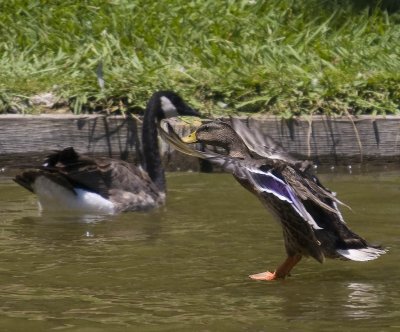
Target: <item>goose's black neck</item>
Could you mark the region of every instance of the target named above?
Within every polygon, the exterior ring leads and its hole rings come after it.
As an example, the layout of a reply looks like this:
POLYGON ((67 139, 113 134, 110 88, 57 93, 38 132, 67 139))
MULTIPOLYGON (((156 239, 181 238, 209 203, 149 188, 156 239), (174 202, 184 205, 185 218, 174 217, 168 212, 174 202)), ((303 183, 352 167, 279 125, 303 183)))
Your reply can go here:
POLYGON ((144 162, 144 168, 153 182, 161 191, 165 192, 165 176, 159 151, 157 125, 161 118, 161 109, 160 98, 151 98, 148 102, 143 120, 142 134, 142 138, 144 162))

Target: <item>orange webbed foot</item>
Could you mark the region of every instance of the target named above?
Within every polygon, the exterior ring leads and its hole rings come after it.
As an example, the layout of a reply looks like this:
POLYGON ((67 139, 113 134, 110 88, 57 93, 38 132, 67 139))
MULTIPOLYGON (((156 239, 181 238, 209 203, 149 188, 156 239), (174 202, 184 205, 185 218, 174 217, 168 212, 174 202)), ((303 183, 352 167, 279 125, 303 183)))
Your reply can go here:
POLYGON ((276 272, 271 272, 267 271, 262 273, 254 274, 249 276, 252 280, 269 281, 275 280, 278 279, 276 272))
POLYGON ((295 265, 301 260, 302 256, 298 254, 298 255, 289 256, 274 272, 264 272, 256 274, 250 275, 249 277, 254 280, 259 280, 268 281, 280 279, 284 279, 286 276, 290 275, 290 272, 295 265))

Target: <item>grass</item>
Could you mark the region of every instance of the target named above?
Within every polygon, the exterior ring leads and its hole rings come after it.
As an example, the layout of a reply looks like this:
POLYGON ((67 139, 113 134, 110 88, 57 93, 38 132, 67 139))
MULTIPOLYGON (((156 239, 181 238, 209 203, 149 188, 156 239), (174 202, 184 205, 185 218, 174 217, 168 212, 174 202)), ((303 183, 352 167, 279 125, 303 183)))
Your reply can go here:
POLYGON ((110 112, 142 107, 152 92, 159 89, 174 89, 197 108, 214 115, 241 112, 266 112, 288 118, 294 115, 327 114, 398 114, 400 110, 400 15, 394 7, 392 14, 381 8, 353 6, 353 1, 283 0, 258 1, 254 0, 193 0, 189 1, 171 0, 166 1, 128 0, 91 1, 53 0, 9 0, 0 2, 0 112, 15 109, 25 112, 38 111, 28 102, 31 96, 44 92, 51 92, 66 102, 73 112, 77 113, 104 109, 110 112), (104 79, 104 86, 99 85, 99 77, 104 79))

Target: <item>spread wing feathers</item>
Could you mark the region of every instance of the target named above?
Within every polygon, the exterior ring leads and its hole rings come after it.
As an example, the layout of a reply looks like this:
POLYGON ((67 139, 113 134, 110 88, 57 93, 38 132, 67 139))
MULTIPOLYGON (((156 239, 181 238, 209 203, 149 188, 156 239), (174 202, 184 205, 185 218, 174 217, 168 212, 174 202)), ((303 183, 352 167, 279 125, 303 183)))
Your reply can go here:
POLYGON ((315 221, 305 208, 301 200, 294 189, 289 185, 270 171, 264 171, 258 168, 253 168, 245 167, 247 174, 246 178, 250 180, 255 188, 259 191, 268 193, 273 195, 283 201, 290 203, 292 207, 303 219, 307 221, 312 228, 317 230, 322 229, 315 221))
POLYGON ((179 151, 186 154, 208 160, 222 167, 224 170, 229 172, 240 178, 245 178, 249 180, 255 188, 261 192, 266 192, 275 196, 281 200, 289 202, 298 214, 303 218, 315 229, 321 229, 311 216, 307 211, 294 190, 282 180, 270 172, 261 171, 256 164, 252 165, 249 161, 245 161, 227 156, 208 151, 205 152, 192 149, 186 144, 181 141, 179 137, 174 131, 171 126, 167 123, 167 131, 161 128, 160 132, 163 138, 167 140, 171 144, 179 151))
POLYGON ((325 209, 338 215, 339 219, 344 222, 341 214, 337 206, 337 204, 343 205, 349 208, 346 204, 337 199, 335 195, 327 189, 322 186, 322 185, 316 177, 306 172, 301 174, 292 167, 286 167, 282 172, 285 179, 288 184, 295 190, 296 194, 304 200, 308 199, 312 201, 325 209))
POLYGON ((308 199, 319 205, 325 209, 329 211, 334 213, 338 213, 338 211, 332 203, 332 202, 336 202, 341 203, 334 195, 320 186, 311 179, 307 177, 303 177, 298 174, 294 169, 290 167, 286 167, 282 172, 287 182, 295 191, 298 196, 299 197, 304 200, 308 199))
POLYGON ((257 123, 253 121, 251 128, 244 123, 240 118, 230 118, 231 126, 244 142, 250 151, 260 156, 265 158, 281 160, 298 167, 304 171, 312 165, 312 162, 308 161, 297 160, 292 156, 277 142, 273 138, 266 134, 263 134, 257 123))
POLYGON ((187 144, 181 141, 180 137, 175 133, 171 125, 165 121, 166 129, 162 128, 159 131, 162 137, 176 149, 185 154, 207 160, 222 167, 225 171, 229 172, 242 179, 248 179, 257 190, 271 194, 282 200, 290 203, 297 213, 315 229, 321 229, 303 205, 302 200, 309 199, 329 211, 338 214, 342 221, 341 215, 335 204, 338 201, 333 194, 321 187, 317 183, 313 181, 311 176, 305 180, 290 166, 284 168, 283 176, 284 180, 273 174, 272 171, 260 169, 259 160, 253 163, 248 160, 243 160, 219 154, 209 151, 201 151, 193 149, 187 144), (323 201, 329 201, 332 204, 328 204, 323 201))

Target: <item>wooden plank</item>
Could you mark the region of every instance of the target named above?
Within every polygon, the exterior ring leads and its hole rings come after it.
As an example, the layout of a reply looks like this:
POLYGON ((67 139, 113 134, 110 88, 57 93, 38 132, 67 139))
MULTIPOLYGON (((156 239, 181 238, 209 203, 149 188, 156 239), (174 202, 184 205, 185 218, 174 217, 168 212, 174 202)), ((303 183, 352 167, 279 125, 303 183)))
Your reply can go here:
POLYGON ((51 116, 47 115, 41 116, 32 116, 4 115, 0 117, 0 154, 8 154, 31 153, 45 151, 50 151, 67 146, 74 146, 79 152, 86 153, 106 153, 110 155, 117 153, 128 153, 136 148, 140 129, 136 121, 131 118, 115 117, 93 116, 61 116, 63 115, 51 116))
POLYGON ((379 117, 363 116, 351 119, 347 117, 336 118, 321 116, 314 116, 311 121, 307 119, 295 119, 287 121, 275 118, 262 117, 250 120, 250 123, 258 124, 263 132, 268 134, 281 143, 283 147, 292 153, 302 158, 308 158, 318 162, 337 164, 368 161, 399 161, 400 117, 396 116, 379 117))
MULTIPOLYGON (((141 156, 136 151, 140 151, 141 125, 139 121, 130 117, 116 116, 90 115, 0 115, 0 167, 34 163, 40 163, 46 155, 53 151, 72 146, 80 153, 113 157, 136 163, 140 162, 141 156)), ((179 154, 171 152, 167 144, 163 143, 160 146, 169 170, 186 169, 198 170, 199 162, 193 158, 184 158, 179 154)))
MULTIPOLYGON (((0 166, 18 163, 27 163, 40 160, 49 152, 69 146, 73 146, 78 152, 94 155, 104 155, 136 162, 141 156, 136 153, 140 144, 141 125, 136 119, 119 116, 87 115, 41 115, 37 116, 23 115, 0 115, 0 166)), ((346 117, 336 118, 321 116, 314 116, 311 121, 304 119, 283 120, 277 117, 267 116, 256 116, 249 119, 243 118, 243 121, 249 121, 250 126, 257 126, 266 134, 271 136, 290 152, 302 158, 308 158, 320 163, 343 164, 365 161, 379 161, 383 162, 400 161, 400 117, 396 116, 376 117, 366 116, 350 119, 346 117)), ((198 170, 199 166, 198 162, 173 151, 163 142, 162 149, 166 165, 169 170, 184 169, 198 170)), ((179 126, 175 129, 181 135, 190 132, 189 126, 179 126)))

